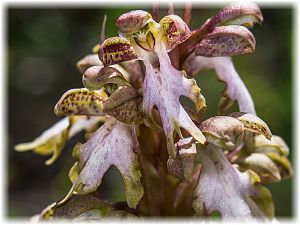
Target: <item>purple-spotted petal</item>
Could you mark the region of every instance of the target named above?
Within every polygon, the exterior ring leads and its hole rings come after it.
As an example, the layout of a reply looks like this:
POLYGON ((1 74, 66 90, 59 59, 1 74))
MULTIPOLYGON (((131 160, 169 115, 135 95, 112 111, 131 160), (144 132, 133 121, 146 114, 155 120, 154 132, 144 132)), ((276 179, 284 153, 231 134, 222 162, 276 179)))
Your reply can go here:
POLYGON ((232 150, 238 147, 242 143, 244 131, 244 127, 243 123, 236 119, 228 116, 215 116, 208 119, 207 119, 200 124, 200 128, 202 132, 206 138, 206 141, 220 147, 227 149, 232 150))
POLYGON ((237 26, 231 25, 233 26, 227 26, 217 27, 210 33, 203 38, 197 45, 195 50, 195 54, 207 57, 232 56, 244 54, 253 52, 255 49, 255 39, 253 35, 247 28, 241 26, 237 26))
POLYGON ((252 2, 243 2, 237 1, 231 3, 227 5, 214 16, 209 21, 207 26, 214 27, 222 25, 243 25, 249 27, 251 27, 255 24, 253 23, 257 23, 261 24, 263 20, 263 17, 260 9, 257 4, 256 4, 252 2))
POLYGON ((120 16, 117 20, 116 24, 118 28, 119 31, 124 34, 132 34, 137 32, 145 26, 152 17, 151 14, 145 11, 141 10, 133 10, 135 11, 131 11, 120 16))
POLYGON ((137 59, 138 56, 131 45, 128 39, 127 39, 123 37, 113 37, 106 39, 102 44, 99 53, 99 57, 102 62, 103 62, 104 66, 107 66, 130 60, 137 59))
POLYGON ((103 111, 109 115, 113 116, 113 117, 122 122, 128 124, 138 124, 142 122, 143 120, 142 109, 141 111, 142 100, 141 96, 139 96, 137 92, 133 87, 129 86, 122 86, 112 93, 108 99, 104 102, 103 107, 103 111))
POLYGON ((235 112, 228 115, 241 121, 244 125, 245 129, 257 134, 262 134, 269 140, 271 140, 272 134, 267 124, 261 119, 255 115, 249 113, 239 112, 235 112))
POLYGON ((68 115, 73 115, 102 116, 104 115, 103 110, 103 102, 107 99, 107 95, 105 91, 101 90, 97 91, 92 91, 92 92, 85 88, 79 89, 72 89, 64 93, 56 105, 55 104, 54 112, 57 116, 68 115))
POLYGON ((185 41, 190 35, 190 30, 186 23, 178 16, 176 15, 169 15, 162 18, 159 23, 165 31, 167 40, 168 51, 170 51, 174 48, 179 44, 185 41))

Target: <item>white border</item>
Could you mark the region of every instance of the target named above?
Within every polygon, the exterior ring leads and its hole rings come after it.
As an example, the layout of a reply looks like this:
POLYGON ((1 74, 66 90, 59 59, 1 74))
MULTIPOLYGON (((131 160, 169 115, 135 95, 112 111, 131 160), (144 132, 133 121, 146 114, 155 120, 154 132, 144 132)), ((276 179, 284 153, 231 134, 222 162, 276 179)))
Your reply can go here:
MULTIPOLYGON (((6 183, 7 174, 6 172, 8 163, 6 162, 8 158, 6 153, 8 148, 8 125, 6 121, 8 106, 7 86, 8 82, 7 73, 7 65, 8 63, 6 47, 7 45, 6 40, 7 36, 6 10, 8 6, 13 6, 26 7, 31 6, 54 7, 54 6, 61 7, 67 6, 74 7, 107 6, 116 7, 121 4, 124 5, 131 5, 136 4, 140 5, 145 4, 151 4, 151 1, 132 0, 128 1, 124 0, 113 1, 103 0, 90 0, 86 1, 78 0, 56 0, 48 1, 34 0, 28 1, 20 0, 16 1, 2 0, 0 3, 0 35, 1 39, 0 48, 0 63, 1 79, 0 104, 1 108, 0 113, 1 122, 0 129, 0 142, 1 146, 0 151, 0 158, 2 159, 1 168, 0 203, 0 220, 1 224, 13 222, 7 220, 7 210, 5 207, 7 203, 7 199, 5 195, 8 187, 6 183)), ((277 7, 288 5, 294 7, 294 28, 293 43, 295 47, 293 55, 293 81, 297 81, 293 83, 293 99, 294 103, 293 112, 293 119, 296 123, 293 129, 293 150, 294 158, 292 163, 294 167, 294 181, 293 196, 295 196, 293 210, 294 220, 280 221, 283 224, 292 224, 300 222, 299 219, 299 177, 298 172, 300 171, 299 160, 299 135, 298 131, 300 122, 298 116, 300 112, 299 108, 300 104, 299 91, 299 66, 300 62, 298 54, 300 52, 299 37, 299 23, 300 19, 299 10, 299 5, 298 1, 289 1, 275 0, 271 1, 263 0, 258 0, 257 3, 264 6, 277 7)), ((146 221, 152 223, 181 223, 189 221, 189 223, 201 223, 200 221, 190 220, 175 220, 173 219, 169 221, 164 220, 160 221, 156 220, 146 221)), ((193 4, 210 5, 219 5, 230 1, 204 0, 206 1, 192 1, 193 4)), ((17 220, 12 223, 25 224, 26 222, 19 220, 17 220)), ((173 0, 174 3, 182 4, 184 0, 173 0)), ((154 1, 156 2, 168 4, 168 1, 154 1)), ((134 223, 140 224, 143 222, 135 222, 134 223)), ((211 224, 215 224, 215 222, 211 222, 211 224)))

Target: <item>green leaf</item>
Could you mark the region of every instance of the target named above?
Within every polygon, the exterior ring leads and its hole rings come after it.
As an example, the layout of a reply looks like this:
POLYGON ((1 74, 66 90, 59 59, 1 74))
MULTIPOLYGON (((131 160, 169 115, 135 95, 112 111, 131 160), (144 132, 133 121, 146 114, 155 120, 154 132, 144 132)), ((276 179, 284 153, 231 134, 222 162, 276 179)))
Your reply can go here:
MULTIPOLYGON (((55 206, 53 209, 53 214, 54 218, 68 218, 70 219, 75 218, 90 210, 97 210, 97 215, 93 215, 99 218, 103 217, 106 215, 107 211, 112 209, 112 208, 109 203, 99 198, 99 197, 97 193, 92 193, 87 195, 77 196, 75 195, 71 196, 65 204, 59 206, 55 206)), ((85 215, 86 219, 89 216, 85 215)))
POLYGON ((252 198, 252 199, 264 214, 271 219, 274 218, 275 209, 274 204, 272 199, 272 195, 270 191, 265 187, 261 185, 256 185, 255 188, 257 192, 256 195, 250 197, 252 198))

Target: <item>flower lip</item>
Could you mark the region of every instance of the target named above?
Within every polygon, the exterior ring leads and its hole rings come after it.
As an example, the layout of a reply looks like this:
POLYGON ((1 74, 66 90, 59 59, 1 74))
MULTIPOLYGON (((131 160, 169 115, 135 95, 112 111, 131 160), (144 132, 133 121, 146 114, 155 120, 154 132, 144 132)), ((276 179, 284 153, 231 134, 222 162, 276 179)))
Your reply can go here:
POLYGON ((132 34, 137 32, 147 24, 152 17, 151 14, 145 11, 141 10, 133 10, 135 11, 131 11, 120 16, 117 20, 116 24, 120 32, 126 34, 132 34))

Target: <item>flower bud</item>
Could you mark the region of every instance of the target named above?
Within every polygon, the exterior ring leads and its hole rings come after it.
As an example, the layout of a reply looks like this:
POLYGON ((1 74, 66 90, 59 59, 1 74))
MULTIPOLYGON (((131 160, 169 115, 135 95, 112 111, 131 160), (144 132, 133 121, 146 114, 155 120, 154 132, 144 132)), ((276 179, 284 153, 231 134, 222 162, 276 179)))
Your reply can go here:
POLYGON ((82 81, 84 86, 91 91, 98 90, 100 90, 103 86, 110 94, 115 90, 110 91, 110 87, 114 86, 116 90, 119 86, 128 85, 127 81, 120 72, 120 71, 115 68, 111 67, 106 67, 94 66, 90 68, 83 74, 83 76, 82 81))
POLYGON ((262 120, 258 117, 252 114, 248 113, 238 112, 233 113, 229 114, 229 116, 233 117, 241 121, 244 125, 245 129, 250 131, 254 133, 263 134, 266 138, 270 140, 272 136, 272 134, 267 124, 262 120))
POLYGON ((200 129, 206 138, 206 141, 211 143, 217 146, 227 149, 232 150, 239 146, 242 143, 243 137, 244 126, 243 123, 236 119, 228 116, 216 116, 208 119, 202 122, 200 126, 200 129))
POLYGON ((244 163, 251 169, 256 172, 260 176, 261 180, 265 182, 276 181, 280 181, 281 177, 278 168, 270 158, 264 154, 260 153, 252 153, 252 154, 244 159, 244 163))
POLYGON ((252 2, 240 2, 236 1, 238 2, 233 2, 224 7, 216 16, 218 18, 214 19, 219 23, 223 25, 243 25, 249 27, 251 27, 255 24, 253 23, 257 23, 261 24, 263 20, 263 17, 260 9, 257 4, 256 4, 252 2))

